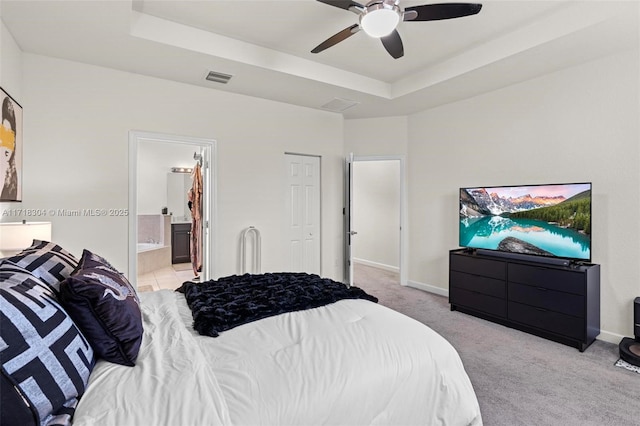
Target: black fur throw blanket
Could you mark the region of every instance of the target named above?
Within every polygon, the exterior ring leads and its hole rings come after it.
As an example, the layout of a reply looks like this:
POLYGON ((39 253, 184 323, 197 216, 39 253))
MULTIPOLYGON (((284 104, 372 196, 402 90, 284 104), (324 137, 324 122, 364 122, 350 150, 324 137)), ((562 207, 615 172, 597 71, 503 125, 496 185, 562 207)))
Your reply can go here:
POLYGON ((215 337, 221 332, 243 324, 283 313, 319 307, 344 299, 365 299, 375 302, 379 300, 357 287, 348 287, 344 284, 316 275, 301 273, 268 273, 264 274, 253 274, 235 275, 201 283, 186 282, 176 290, 184 294, 194 320, 194 328, 199 334, 215 337))

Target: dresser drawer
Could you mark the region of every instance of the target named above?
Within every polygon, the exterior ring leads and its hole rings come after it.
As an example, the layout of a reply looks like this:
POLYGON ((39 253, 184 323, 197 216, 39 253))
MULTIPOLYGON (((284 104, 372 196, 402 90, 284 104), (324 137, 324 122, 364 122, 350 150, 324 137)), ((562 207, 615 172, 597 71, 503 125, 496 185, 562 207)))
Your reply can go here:
POLYGON ((506 318, 506 300, 503 298, 498 298, 475 292, 466 290, 457 287, 452 287, 449 291, 451 305, 458 305, 486 313, 495 316, 506 318))
POLYGON ((462 272, 452 270, 450 273, 450 288, 455 287, 488 295, 500 298, 506 298, 506 285, 505 281, 478 275, 473 275, 462 272))
POLYGON ((508 263, 508 281, 528 285, 575 294, 584 295, 585 291, 585 277, 583 273, 566 270, 520 264, 508 263))
POLYGON ((585 337, 585 323, 583 318, 579 318, 557 312, 542 309, 519 303, 508 301, 508 314, 509 320, 568 337, 582 341, 585 337))
POLYGON ((560 292, 541 287, 537 287, 509 282, 508 287, 509 301, 517 302, 577 317, 584 318, 585 314, 585 307, 584 296, 568 293, 560 292))
POLYGON ((496 279, 504 280, 506 276, 505 262, 486 259, 483 259, 470 256, 452 254, 450 257, 450 270, 462 271, 471 274, 479 275, 496 279))

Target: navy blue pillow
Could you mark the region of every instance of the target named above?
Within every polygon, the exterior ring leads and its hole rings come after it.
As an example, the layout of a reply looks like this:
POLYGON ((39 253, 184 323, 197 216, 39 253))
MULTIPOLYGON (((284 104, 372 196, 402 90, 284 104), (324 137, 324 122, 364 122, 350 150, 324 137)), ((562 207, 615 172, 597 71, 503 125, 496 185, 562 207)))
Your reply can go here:
POLYGON ((97 356, 110 362, 128 366, 134 366, 141 345, 143 330, 139 299, 134 289, 126 278, 103 258, 85 249, 83 253, 77 269, 71 276, 61 283, 59 297, 66 310, 82 331, 91 344, 97 356))
POLYGON ((0 360, 1 369, 0 392, 1 396, 0 425, 69 425, 79 398, 84 392, 91 371, 95 362, 92 348, 59 303, 50 287, 26 270, 9 262, 1 262, 0 267, 0 360))

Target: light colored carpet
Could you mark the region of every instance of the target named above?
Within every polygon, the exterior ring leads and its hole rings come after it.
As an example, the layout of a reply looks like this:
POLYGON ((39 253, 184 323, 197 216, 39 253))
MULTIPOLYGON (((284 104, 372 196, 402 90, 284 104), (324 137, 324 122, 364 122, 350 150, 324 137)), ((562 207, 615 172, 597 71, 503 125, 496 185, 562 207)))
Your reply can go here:
POLYGON ((458 350, 478 397, 485 426, 549 425, 578 426, 640 426, 640 375, 614 365, 619 358, 617 345, 596 340, 583 354, 574 348, 534 336, 455 311, 451 312, 447 298, 400 285, 397 274, 358 264, 355 275, 355 285, 379 298, 379 303, 420 321, 441 334, 458 350))

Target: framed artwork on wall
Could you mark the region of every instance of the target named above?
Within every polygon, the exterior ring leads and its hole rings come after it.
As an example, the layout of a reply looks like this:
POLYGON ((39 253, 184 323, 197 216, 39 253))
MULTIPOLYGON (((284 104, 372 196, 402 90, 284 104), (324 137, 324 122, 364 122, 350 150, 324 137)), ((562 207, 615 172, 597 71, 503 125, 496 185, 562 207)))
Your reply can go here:
POLYGON ((0 87, 1 116, 0 135, 0 202, 22 201, 22 134, 23 112, 22 108, 19 103, 8 94, 4 89, 0 87))

